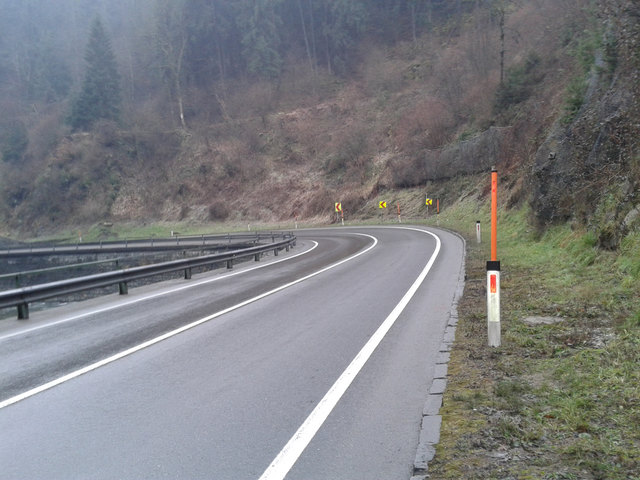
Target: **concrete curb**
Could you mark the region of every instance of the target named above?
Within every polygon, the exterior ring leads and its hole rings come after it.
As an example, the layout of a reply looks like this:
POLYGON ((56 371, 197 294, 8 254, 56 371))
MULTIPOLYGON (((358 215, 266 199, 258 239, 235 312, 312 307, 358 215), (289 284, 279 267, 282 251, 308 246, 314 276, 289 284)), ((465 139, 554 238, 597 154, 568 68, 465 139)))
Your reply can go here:
POLYGON ((436 445, 439 441, 442 418, 438 413, 443 401, 443 395, 446 389, 448 364, 453 344, 455 340, 455 332, 458 321, 458 303, 463 294, 465 284, 466 242, 462 235, 452 232, 463 241, 463 256, 461 268, 459 274, 457 288, 453 298, 449 318, 437 356, 434 377, 424 408, 419 441, 413 467, 413 475, 410 480, 424 480, 428 478, 428 463, 434 458, 436 445))

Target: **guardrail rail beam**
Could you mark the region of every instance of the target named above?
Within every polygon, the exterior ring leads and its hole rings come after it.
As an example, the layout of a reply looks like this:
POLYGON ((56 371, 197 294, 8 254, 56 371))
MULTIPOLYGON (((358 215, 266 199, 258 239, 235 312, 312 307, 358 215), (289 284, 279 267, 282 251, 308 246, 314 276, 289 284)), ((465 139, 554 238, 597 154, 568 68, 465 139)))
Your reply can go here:
MULTIPOLYGON (((255 260, 259 261, 262 255, 273 250, 275 256, 280 249, 288 250, 295 244, 296 238, 292 233, 280 235, 283 240, 265 245, 260 245, 228 252, 170 261, 156 264, 130 268, 52 282, 44 284, 28 286, 0 292, 0 308, 17 307, 19 319, 29 319, 29 303, 72 294, 93 289, 111 286, 117 284, 120 296, 128 294, 128 282, 158 275, 183 271, 185 280, 191 279, 193 268, 205 267, 226 262, 227 269, 233 269, 234 260, 253 256, 255 260)), ((271 239, 271 234, 263 237, 271 239)))

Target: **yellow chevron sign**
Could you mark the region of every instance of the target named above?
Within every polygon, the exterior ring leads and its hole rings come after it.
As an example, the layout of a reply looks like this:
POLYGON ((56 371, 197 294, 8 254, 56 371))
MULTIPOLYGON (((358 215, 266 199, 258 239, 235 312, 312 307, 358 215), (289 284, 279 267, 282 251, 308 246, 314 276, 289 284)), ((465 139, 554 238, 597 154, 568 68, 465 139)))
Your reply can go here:
POLYGON ((433 200, 429 198, 426 198, 426 205, 428 206, 433 204, 433 200))
POLYGON ((342 204, 340 202, 336 202, 335 205, 335 212, 341 212, 342 210, 342 204))
POLYGON ((382 209, 386 209, 387 207, 387 202, 385 201, 380 201, 379 204, 379 208, 382 209))

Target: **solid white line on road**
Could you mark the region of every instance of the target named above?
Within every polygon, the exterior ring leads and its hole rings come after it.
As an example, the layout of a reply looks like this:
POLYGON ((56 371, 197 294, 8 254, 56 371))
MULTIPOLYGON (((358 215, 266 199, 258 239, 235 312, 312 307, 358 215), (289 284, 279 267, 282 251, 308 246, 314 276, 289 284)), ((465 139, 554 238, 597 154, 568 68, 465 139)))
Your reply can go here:
POLYGON ((56 321, 36 326, 9 334, 0 337, 0 341, 58 325, 73 321, 93 315, 102 313, 141 302, 188 289, 253 271, 296 258, 312 251, 318 246, 318 242, 312 241, 314 245, 309 249, 291 256, 257 266, 227 274, 199 281, 178 287, 165 290, 159 293, 152 294, 129 300, 92 310, 56 321))
POLYGON ((340 261, 323 268, 313 273, 247 300, 189 324, 150 340, 83 368, 75 371, 18 395, 0 402, 0 410, 42 392, 104 366, 163 341, 235 310, 300 283, 354 259, 370 251, 377 245, 378 241, 374 236, 363 234, 354 234, 367 237, 373 240, 373 243, 366 249, 340 261))
POLYGON ((441 244, 439 237, 432 233, 424 230, 408 227, 393 227, 417 231, 431 235, 436 241, 436 247, 426 266, 400 301, 330 389, 296 432, 261 476, 259 480, 283 480, 306 448, 353 381, 378 346, 391 328, 425 279, 436 259, 440 250, 441 244))

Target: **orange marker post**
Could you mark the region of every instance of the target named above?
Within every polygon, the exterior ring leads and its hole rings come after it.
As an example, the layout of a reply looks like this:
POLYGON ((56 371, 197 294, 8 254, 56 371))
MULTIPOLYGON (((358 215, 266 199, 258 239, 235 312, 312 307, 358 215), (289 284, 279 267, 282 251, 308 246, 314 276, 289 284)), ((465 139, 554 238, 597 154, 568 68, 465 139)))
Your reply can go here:
POLYGON ((497 184, 498 180, 497 175, 497 170, 493 166, 491 176, 491 261, 497 261, 497 184))
POLYGON ((488 345, 492 347, 499 347, 501 343, 500 308, 500 263, 497 259, 497 171, 494 166, 491 173, 491 260, 487 262, 487 306, 488 328, 488 345))

